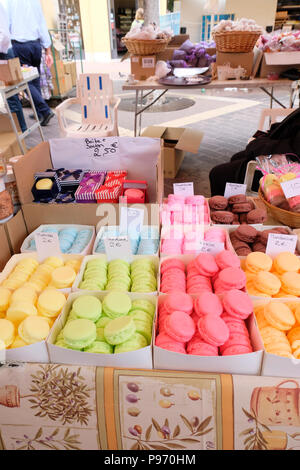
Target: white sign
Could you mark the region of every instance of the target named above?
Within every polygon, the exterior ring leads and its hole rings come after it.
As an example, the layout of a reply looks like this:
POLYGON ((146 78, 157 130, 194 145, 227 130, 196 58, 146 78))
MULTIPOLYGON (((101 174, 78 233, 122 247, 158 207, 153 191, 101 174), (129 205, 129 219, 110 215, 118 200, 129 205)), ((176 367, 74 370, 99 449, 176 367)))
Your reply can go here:
POLYGON ((51 256, 61 256, 60 245, 58 235, 57 233, 50 233, 38 232, 34 235, 35 241, 38 258, 40 262, 51 256))
POLYGON ((118 138, 116 137, 115 139, 109 138, 110 139, 104 138, 85 138, 85 146, 87 150, 92 150, 92 158, 102 158, 106 157, 115 156, 119 153, 118 144, 118 138))
POLYGON ((285 196, 287 199, 292 197, 299 196, 300 194, 300 178, 295 178, 295 179, 283 182, 284 183, 280 183, 285 196))
POLYGON ((175 195, 192 196, 194 195, 194 183, 192 182, 188 182, 186 183, 174 183, 173 186, 173 191, 175 195))
POLYGON ((224 195, 225 198, 228 198, 235 195, 246 194, 247 185, 245 184, 230 183, 226 183, 226 185, 224 195))
POLYGON ((108 262, 117 259, 122 259, 130 263, 132 262, 132 254, 130 242, 127 236, 119 236, 115 237, 110 237, 104 239, 105 250, 108 262))
POLYGON ((288 252, 295 253, 296 246, 297 242, 297 235, 286 235, 282 234, 270 233, 268 236, 268 240, 266 250, 266 254, 271 256, 275 256, 281 252, 288 252))
POLYGON ((131 236, 138 235, 141 231, 143 226, 144 218, 144 209, 139 209, 127 207, 121 207, 120 224, 120 229, 121 233, 126 234, 130 233, 131 236))
POLYGON ((224 243, 218 242, 212 242, 204 241, 204 240, 200 242, 197 248, 197 253, 201 253, 201 252, 205 253, 209 253, 213 255, 215 255, 220 252, 224 250, 224 243))

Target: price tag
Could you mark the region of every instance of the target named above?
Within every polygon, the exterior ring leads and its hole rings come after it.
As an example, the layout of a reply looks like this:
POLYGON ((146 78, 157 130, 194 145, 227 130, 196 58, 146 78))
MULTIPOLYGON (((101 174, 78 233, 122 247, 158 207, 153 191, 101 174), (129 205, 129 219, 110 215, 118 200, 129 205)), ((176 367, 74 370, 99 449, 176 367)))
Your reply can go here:
POLYGON ((218 242, 210 242, 202 240, 199 244, 197 248, 197 253, 201 253, 201 252, 205 253, 209 253, 213 255, 215 255, 220 252, 224 250, 224 243, 218 242))
POLYGON ((118 137, 114 138, 85 138, 85 148, 88 150, 92 149, 94 159, 116 156, 119 152, 118 145, 118 137))
POLYGON ((295 179, 281 183, 280 183, 285 196, 287 199, 292 197, 299 196, 300 194, 300 178, 295 178, 295 179))
POLYGON ((130 233, 130 236, 139 235, 142 229, 144 220, 144 210, 140 209, 125 207, 121 207, 120 224, 120 229, 121 233, 126 234, 130 233))
POLYGON ((188 182, 186 183, 174 183, 173 186, 173 191, 175 195, 192 196, 194 195, 194 183, 192 182, 188 182))
POLYGON ((266 250, 266 254, 271 256, 275 256, 281 252, 288 252, 295 253, 296 246, 297 242, 297 235, 286 235, 282 234, 270 233, 268 236, 268 240, 266 250))
POLYGON ((226 185, 224 195, 225 198, 228 198, 235 195, 244 194, 245 196, 247 186, 246 184, 228 183, 226 183, 226 185))
POLYGON ((119 236, 115 237, 110 237, 104 239, 105 250, 108 262, 117 259, 122 259, 130 263, 132 262, 132 254, 130 242, 127 236, 119 236))
POLYGON ((51 256, 61 256, 60 245, 58 235, 57 233, 51 233, 37 232, 34 236, 35 240, 38 258, 40 262, 47 258, 51 256))

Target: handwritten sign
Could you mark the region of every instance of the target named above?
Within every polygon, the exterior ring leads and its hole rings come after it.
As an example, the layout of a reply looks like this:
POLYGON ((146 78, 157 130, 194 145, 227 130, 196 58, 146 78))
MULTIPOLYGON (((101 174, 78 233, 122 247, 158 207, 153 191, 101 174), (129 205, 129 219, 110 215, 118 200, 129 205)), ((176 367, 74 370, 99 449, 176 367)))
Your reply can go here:
POLYGON ((132 236, 140 234, 143 226, 144 218, 144 209, 140 209, 125 207, 121 207, 120 224, 120 229, 121 233, 125 234, 130 233, 132 236))
POLYGON ((34 235, 37 252, 38 258, 40 262, 51 256, 61 256, 60 245, 58 235, 57 233, 50 233, 38 232, 34 235))
POLYGON ((224 250, 224 243, 218 242, 210 242, 202 240, 203 241, 199 242, 197 249, 197 253, 209 253, 213 255, 215 255, 220 252, 224 250))
POLYGON ((284 183, 280 183, 285 196, 287 199, 292 197, 299 196, 300 194, 300 178, 295 178, 295 179, 283 182, 284 183))
POLYGON ((242 194, 246 194, 246 190, 247 186, 246 184, 230 183, 227 182, 226 185, 224 195, 225 198, 228 198, 232 196, 242 194))
POLYGON ((85 145, 86 149, 90 150, 91 149, 93 153, 92 158, 98 159, 102 158, 115 156, 119 153, 118 144, 118 139, 115 140, 111 138, 108 139, 104 138, 85 138, 85 145))
POLYGON ((117 259, 122 259, 130 263, 132 262, 132 252, 130 242, 127 236, 118 236, 114 237, 109 237, 104 239, 105 250, 108 262, 117 259))
POLYGON ((173 191, 175 195, 192 196, 194 195, 194 183, 192 182, 188 182, 186 183, 174 183, 173 186, 173 191))
POLYGON ((266 254, 274 257, 281 252, 288 252, 295 253, 296 246, 297 242, 297 235, 286 235, 282 234, 270 233, 268 236, 268 240, 266 250, 266 254))

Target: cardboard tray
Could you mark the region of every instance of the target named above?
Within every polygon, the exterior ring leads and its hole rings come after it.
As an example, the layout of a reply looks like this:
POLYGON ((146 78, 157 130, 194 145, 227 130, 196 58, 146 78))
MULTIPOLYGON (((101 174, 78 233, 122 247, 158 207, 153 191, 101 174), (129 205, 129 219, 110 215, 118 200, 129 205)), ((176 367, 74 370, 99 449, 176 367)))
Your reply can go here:
MULTIPOLYGON (((81 268, 78 274, 72 287, 72 292, 91 293, 89 292, 107 293, 111 291, 91 291, 84 289, 80 289, 79 286, 82 280, 86 265, 90 260, 98 258, 103 260, 107 260, 106 254, 96 254, 92 255, 85 256, 81 265, 81 268)), ((140 255, 132 255, 132 260, 140 259, 145 258, 149 259, 150 258, 153 262, 156 268, 157 272, 157 291, 150 293, 142 293, 142 295, 146 297, 157 294, 159 285, 159 260, 158 256, 152 255, 154 256, 140 255)))
MULTIPOLYGON (((93 246, 95 239, 95 228, 94 226, 70 224, 52 224, 59 230, 61 230, 65 228, 73 228, 77 230, 82 230, 87 229, 89 230, 93 233, 89 242, 81 253, 76 253, 82 256, 88 255, 92 253, 93 246)), ((49 226, 50 224, 48 225, 42 225, 32 232, 24 241, 20 249, 21 253, 29 253, 36 252, 29 249, 29 245, 31 241, 34 237, 35 233, 40 232, 42 232, 44 228, 49 226)))
MULTIPOLYGON (((86 295, 83 291, 70 294, 62 312, 55 322, 47 339, 47 345, 49 353, 50 362, 54 363, 65 364, 86 365, 91 366, 136 368, 153 369, 152 352, 152 344, 140 350, 130 352, 115 354, 99 354, 77 351, 60 347, 54 344, 57 336, 64 326, 74 300, 80 296, 86 295)), ((145 298, 144 294, 127 293, 132 300, 145 298)), ((157 311, 157 298, 154 294, 145 297, 154 304, 157 311)), ((92 293, 102 301, 106 294, 105 292, 92 293)), ((153 325, 152 339, 154 335, 154 327, 153 325)), ((156 311, 153 324, 154 326, 156 315, 156 311)))
MULTIPOLYGON (((179 370, 223 373, 249 375, 260 375, 261 365, 263 353, 260 338, 253 313, 245 322, 249 332, 251 343, 255 352, 247 354, 231 356, 202 356, 182 354, 166 350, 155 345, 155 335, 153 338, 153 365, 155 369, 179 370)), ((165 295, 161 293, 158 298, 158 309, 165 295)), ((157 331, 157 327, 158 315, 156 315, 155 332, 157 331)), ((197 296, 193 295, 190 297, 194 298, 197 296)))
MULTIPOLYGON (((300 378, 300 360, 295 358, 287 358, 272 354, 269 353, 264 350, 263 342, 259 332, 259 329, 257 325, 256 318, 255 321, 258 332, 258 340, 260 345, 263 349, 262 365, 261 372, 261 376, 286 377, 293 377, 300 378)), ((283 303, 289 301, 300 304, 300 299, 284 299, 282 298, 278 299, 258 298, 254 298, 253 302, 254 306, 264 305, 270 302, 271 300, 277 303, 283 303)))

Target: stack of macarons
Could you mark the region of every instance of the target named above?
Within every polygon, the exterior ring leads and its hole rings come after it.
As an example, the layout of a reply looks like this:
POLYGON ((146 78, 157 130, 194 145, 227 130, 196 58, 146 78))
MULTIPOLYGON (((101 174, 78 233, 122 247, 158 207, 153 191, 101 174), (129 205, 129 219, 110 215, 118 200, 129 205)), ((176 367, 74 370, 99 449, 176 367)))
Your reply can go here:
MULTIPOLYGON (((91 229, 78 229, 74 227, 67 227, 60 229, 55 226, 44 226, 38 231, 45 233, 57 233, 59 239, 61 252, 64 254, 78 254, 82 253, 89 243, 91 239, 93 233, 91 229)), ((32 238, 29 243, 27 250, 30 251, 36 251, 36 246, 34 237, 32 238)))
POLYGON ((300 359, 300 303, 296 302, 289 302, 271 301, 266 304, 256 306, 254 309, 255 316, 260 333, 266 352, 280 356, 285 357, 300 359))
POLYGON ((182 260, 175 258, 169 258, 162 260, 160 269, 161 277, 160 291, 164 293, 179 292, 186 292, 190 294, 197 294, 203 292, 213 292, 221 294, 228 290, 235 289, 245 290, 246 276, 240 267, 240 260, 236 254, 227 250, 223 250, 215 256, 209 253, 201 253, 186 266, 182 260))
POLYGON ((92 295, 82 295, 77 297, 73 302, 64 327, 58 335, 55 344, 58 346, 79 351, 103 354, 109 354, 127 352, 138 350, 150 345, 152 336, 152 327, 155 310, 155 305, 150 301, 146 299, 137 299, 132 301, 126 293, 120 292, 111 292, 104 297, 102 301, 97 297, 92 295))
POLYGON ((166 229, 162 233, 161 253, 165 255, 192 254, 197 254, 201 241, 203 241, 218 243, 223 243, 225 248, 227 248, 226 243, 226 233, 224 229, 217 227, 208 228, 205 232, 203 225, 201 229, 185 231, 183 226, 181 227, 171 227, 166 229))
POLYGON ((283 252, 279 254, 273 259, 267 254, 260 252, 251 252, 242 262, 242 266, 245 272, 247 280, 246 287, 248 294, 253 296, 260 297, 290 298, 296 298, 300 296, 300 260, 296 255, 289 252, 283 252))
POLYGON ((205 224, 209 225, 210 221, 208 205, 204 197, 200 195, 190 196, 184 196, 172 194, 169 194, 167 202, 163 204, 163 207, 161 213, 161 217, 162 225, 191 224, 205 224))
POLYGON ((283 227, 277 227, 260 231, 261 230, 256 230, 253 226, 246 224, 242 224, 235 230, 230 233, 230 239, 233 247, 238 256, 246 256, 253 251, 257 251, 265 253, 268 241, 268 237, 270 233, 289 235, 290 231, 283 227))
POLYGON ((0 339, 5 342, 6 348, 16 348, 26 346, 46 339, 55 320, 62 310, 66 302, 66 297, 62 292, 52 288, 48 288, 38 295, 35 289, 29 285, 24 285, 13 292, 5 287, 0 287, 0 339))
POLYGON ((113 260, 109 263, 104 259, 95 257, 94 259, 90 259, 87 263, 84 271, 82 280, 79 284, 79 289, 94 290, 102 290, 122 292, 129 292, 150 293, 157 291, 156 268, 151 258, 143 258, 135 259, 130 265, 127 261, 120 259, 113 260))
POLYGON ((233 290, 225 293, 221 301, 215 293, 207 292, 198 295, 194 300, 186 293, 171 293, 161 299, 159 307, 158 324, 157 322, 158 332, 155 342, 156 346, 178 353, 205 356, 233 355, 250 353, 253 351, 245 321, 253 310, 252 302, 247 294, 238 290, 233 290))
POLYGON ((228 199, 223 196, 214 196, 209 199, 208 204, 209 202, 211 220, 216 224, 240 224, 244 223, 251 224, 256 224, 263 223, 267 218, 267 211, 263 208, 256 209, 253 200, 241 194, 229 197, 228 199))
MULTIPOLYGON (((131 244, 132 254, 135 255, 153 255, 157 253, 159 246, 159 231, 158 227, 154 226, 144 226, 140 233, 131 233, 130 230, 128 235, 131 244)), ((121 232, 120 227, 108 226, 101 232, 102 234, 98 241, 95 249, 95 253, 105 253, 105 246, 104 241, 106 238, 115 237, 123 235, 121 232)))

